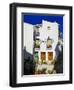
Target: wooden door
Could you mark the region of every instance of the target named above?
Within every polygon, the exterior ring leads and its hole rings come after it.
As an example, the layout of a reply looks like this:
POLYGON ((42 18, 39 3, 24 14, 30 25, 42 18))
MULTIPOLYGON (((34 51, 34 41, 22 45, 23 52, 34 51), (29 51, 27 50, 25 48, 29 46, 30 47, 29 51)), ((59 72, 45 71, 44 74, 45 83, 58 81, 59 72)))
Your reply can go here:
POLYGON ((41 52, 41 60, 46 60, 46 53, 45 52, 41 52))
POLYGON ((48 52, 48 60, 53 60, 53 52, 48 52))

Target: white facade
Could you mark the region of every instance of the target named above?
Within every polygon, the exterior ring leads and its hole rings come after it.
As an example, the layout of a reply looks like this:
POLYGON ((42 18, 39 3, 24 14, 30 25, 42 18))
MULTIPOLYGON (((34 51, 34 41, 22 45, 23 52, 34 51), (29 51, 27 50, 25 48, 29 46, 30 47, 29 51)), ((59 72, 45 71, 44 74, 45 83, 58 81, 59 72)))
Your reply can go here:
POLYGON ((48 61, 48 57, 47 53, 49 52, 53 52, 53 60, 55 56, 55 50, 56 44, 57 46, 59 32, 57 31, 59 31, 58 28, 58 24, 55 22, 51 23, 53 22, 44 21, 43 19, 42 24, 42 28, 40 28, 40 38, 41 40, 45 40, 46 41, 49 36, 53 41, 52 45, 52 49, 48 50, 47 48, 46 50, 46 43, 40 45, 41 49, 40 47, 39 56, 41 52, 46 52, 46 61, 48 61), (50 27, 49 29, 47 28, 50 27))
MULTIPOLYGON (((38 53, 39 57, 39 61, 41 61, 41 52, 45 52, 46 54, 46 61, 48 61, 48 57, 47 53, 49 52, 53 52, 53 60, 55 56, 55 48, 58 42, 58 38, 59 32, 58 27, 58 23, 54 22, 50 22, 43 20, 42 23, 41 27, 39 29, 40 36, 38 36, 41 41, 45 41, 46 42, 47 38, 49 37, 53 40, 52 47, 51 49, 47 49, 46 47, 46 43, 43 43, 40 44, 40 49, 35 51, 39 52, 38 53)), ((34 29, 33 28, 34 26, 30 24, 26 23, 24 23, 24 46, 26 46, 26 50, 32 54, 33 54, 33 49, 34 45, 33 36, 34 29)))
POLYGON ((34 47, 33 43, 34 45, 33 40, 33 25, 26 23, 25 22, 23 26, 24 30, 23 32, 24 34, 23 35, 24 47, 26 47, 26 51, 30 53, 31 54, 33 54, 33 45, 34 47))

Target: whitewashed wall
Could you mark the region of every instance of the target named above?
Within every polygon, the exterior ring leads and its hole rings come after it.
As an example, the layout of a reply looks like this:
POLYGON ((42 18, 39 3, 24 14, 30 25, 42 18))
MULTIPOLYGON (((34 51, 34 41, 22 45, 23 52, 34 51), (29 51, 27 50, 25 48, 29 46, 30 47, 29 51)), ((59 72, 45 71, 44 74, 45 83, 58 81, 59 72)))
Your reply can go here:
POLYGON ((24 46, 26 47, 26 51, 30 53, 31 54, 33 54, 33 25, 26 23, 25 22, 23 28, 24 26, 24 33, 23 37, 24 41, 24 46))
POLYGON ((49 52, 53 52, 53 59, 55 56, 55 50, 58 40, 59 31, 58 28, 58 23, 54 22, 50 22, 43 20, 42 23, 42 28, 40 28, 40 40, 42 40, 46 41, 49 36, 53 41, 52 45, 52 49, 48 50, 47 48, 46 50, 46 43, 43 43, 39 46, 41 47, 39 53, 42 52, 46 52, 46 59, 48 62, 48 57, 47 53, 49 52), (49 31, 47 27, 48 27, 49 25, 50 29, 49 31))
MULTIPOLYGON (((40 45, 40 49, 36 51, 38 51, 38 53, 40 62, 41 61, 41 57, 39 56, 41 56, 41 52, 46 52, 46 57, 46 61, 48 61, 48 54, 47 53, 49 52, 53 52, 53 60, 55 56, 55 50, 58 40, 58 34, 59 34, 58 30, 59 32, 58 28, 58 24, 55 22, 50 22, 43 20, 42 23, 42 27, 39 28, 40 36, 39 36, 41 41, 44 40, 42 41, 46 41, 49 36, 53 41, 52 46, 53 47, 49 50, 47 50, 46 47, 46 43, 41 43, 40 45), (47 27, 48 27, 49 25, 50 29, 49 31, 47 27)), ((24 23, 24 39, 23 37, 24 41, 24 45, 26 48, 27 52, 30 52, 28 53, 33 54, 34 41, 33 40, 33 34, 34 28, 33 30, 33 25, 28 23, 24 23)))

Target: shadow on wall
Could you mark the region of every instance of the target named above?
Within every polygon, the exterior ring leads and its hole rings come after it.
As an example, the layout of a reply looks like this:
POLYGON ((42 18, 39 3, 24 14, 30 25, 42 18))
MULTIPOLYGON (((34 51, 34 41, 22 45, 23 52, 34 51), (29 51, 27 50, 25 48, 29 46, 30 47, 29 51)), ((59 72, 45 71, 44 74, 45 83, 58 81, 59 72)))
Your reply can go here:
POLYGON ((57 62, 55 63, 54 68, 56 71, 56 73, 63 73, 63 47, 64 46, 60 45, 61 49, 61 52, 59 49, 59 45, 58 43, 55 50, 56 52, 56 58, 57 62))
MULTIPOLYGON (((26 46, 23 51, 24 53, 24 75, 31 75, 35 74, 35 64, 34 60, 33 55, 26 51, 26 46)), ((54 66, 54 68, 56 71, 56 73, 63 73, 63 46, 61 46, 61 52, 59 49, 59 45, 58 43, 55 50, 56 52, 56 60, 57 60, 54 66)))
POLYGON ((24 75, 33 75, 35 71, 35 63, 33 57, 33 55, 26 51, 26 46, 24 49, 24 75))

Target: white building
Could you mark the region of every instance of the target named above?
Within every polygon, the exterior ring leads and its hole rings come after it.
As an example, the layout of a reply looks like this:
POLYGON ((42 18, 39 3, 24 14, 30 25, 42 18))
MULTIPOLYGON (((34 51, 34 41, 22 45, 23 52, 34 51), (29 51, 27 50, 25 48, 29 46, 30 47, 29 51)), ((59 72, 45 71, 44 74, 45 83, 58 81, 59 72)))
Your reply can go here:
POLYGON ((34 29, 35 25, 30 24, 26 23, 24 23, 24 46, 25 46, 27 51, 32 54, 35 52, 33 50, 35 49, 36 52, 38 52, 39 60, 40 62, 41 60, 42 55, 41 57, 42 53, 46 54, 44 55, 45 57, 45 61, 48 62, 52 62, 50 61, 54 60, 55 56, 55 49, 58 42, 59 32, 58 27, 58 23, 54 22, 50 22, 43 20, 41 25, 40 25, 38 29, 40 30, 38 30, 40 34, 38 34, 40 35, 35 37, 38 38, 40 41, 40 48, 39 49, 35 48, 34 47, 34 36, 33 38, 34 34, 34 29), (47 40, 50 39, 50 42, 48 42, 52 45, 51 46, 50 48, 47 48, 47 40))
MULTIPOLYGON (((26 53, 25 53, 25 59, 28 59, 29 56, 27 55, 32 54, 33 55, 33 46, 34 46, 34 43, 33 43, 33 25, 27 23, 24 23, 23 27, 24 31, 23 31, 23 44, 24 44, 23 50, 25 46, 25 49, 26 49, 26 53), (27 52, 29 52, 27 53, 27 52), (30 53, 28 54, 28 53, 30 53)), ((29 57, 32 58, 32 56, 29 57)))

